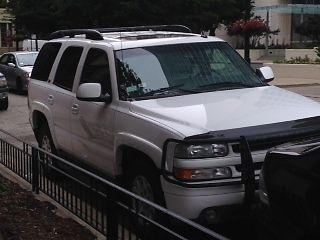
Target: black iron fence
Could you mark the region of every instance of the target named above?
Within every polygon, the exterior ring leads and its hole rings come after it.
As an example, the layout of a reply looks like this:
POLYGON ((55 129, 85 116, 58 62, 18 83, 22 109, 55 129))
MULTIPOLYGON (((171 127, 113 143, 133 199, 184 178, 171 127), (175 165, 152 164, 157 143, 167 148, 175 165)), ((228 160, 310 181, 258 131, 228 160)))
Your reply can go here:
POLYGON ((4 165, 27 181, 32 184, 32 190, 37 193, 40 191, 46 194, 74 214, 86 222, 91 226, 106 236, 107 239, 183 239, 225 239, 224 237, 202 226, 181 217, 167 210, 124 189, 117 185, 59 157, 44 151, 35 146, 29 144, 1 130, 0 139, 0 163, 4 165), (147 211, 141 211, 142 207, 150 209, 147 211), (143 212, 153 213, 151 214, 143 214, 143 212), (8 141, 10 137, 15 140, 8 141))

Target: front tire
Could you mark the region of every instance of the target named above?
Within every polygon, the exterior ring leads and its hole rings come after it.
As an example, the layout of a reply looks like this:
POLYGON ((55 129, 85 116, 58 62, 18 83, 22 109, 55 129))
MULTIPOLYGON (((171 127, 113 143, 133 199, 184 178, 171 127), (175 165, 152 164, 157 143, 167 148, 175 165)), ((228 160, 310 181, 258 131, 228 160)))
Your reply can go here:
MULTIPOLYGON (((142 156, 139 156, 138 159, 132 161, 132 163, 125 169, 126 187, 128 190, 150 201, 162 206, 166 206, 165 205, 164 197, 160 181, 160 173, 158 169, 150 163, 151 159, 147 159, 142 156)), ((132 220, 134 227, 136 230, 138 235, 143 236, 149 236, 153 231, 153 226, 149 222, 138 216, 141 215, 150 220, 159 222, 163 220, 163 216, 154 208, 144 203, 131 198, 128 202, 130 207, 136 214, 132 220)))
POLYGON ((22 94, 23 93, 23 89, 22 80, 19 78, 17 78, 16 81, 16 90, 18 94, 22 94))
POLYGON ((8 98, 7 98, 0 100, 0 111, 3 111, 8 109, 8 107, 9 103, 8 98))

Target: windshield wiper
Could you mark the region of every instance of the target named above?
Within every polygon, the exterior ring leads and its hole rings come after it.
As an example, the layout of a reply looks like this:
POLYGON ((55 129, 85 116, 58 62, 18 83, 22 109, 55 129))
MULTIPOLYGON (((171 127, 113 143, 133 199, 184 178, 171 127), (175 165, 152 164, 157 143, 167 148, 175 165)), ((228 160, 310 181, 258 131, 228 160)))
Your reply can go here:
POLYGON ((246 88, 258 87, 256 86, 258 85, 251 85, 243 83, 235 82, 222 82, 220 83, 212 83, 199 86, 198 90, 199 89, 212 90, 231 89, 246 88), (206 89, 207 88, 209 89, 206 89))
POLYGON ((158 89, 153 90, 142 95, 141 97, 155 96, 160 95, 165 95, 175 93, 178 91, 179 92, 194 93, 198 93, 198 91, 191 90, 182 88, 179 88, 185 85, 183 84, 179 84, 177 85, 171 86, 158 89))

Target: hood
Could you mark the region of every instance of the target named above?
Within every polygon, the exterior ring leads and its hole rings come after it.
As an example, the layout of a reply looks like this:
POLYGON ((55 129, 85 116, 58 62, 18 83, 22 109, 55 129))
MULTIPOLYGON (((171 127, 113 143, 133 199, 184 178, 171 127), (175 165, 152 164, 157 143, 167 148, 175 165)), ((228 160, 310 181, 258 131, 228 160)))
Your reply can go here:
POLYGON ((320 104, 312 100, 297 94, 272 86, 263 87, 240 89, 204 93, 138 101, 132 102, 131 107, 131 111, 164 125, 179 132, 186 137, 209 132, 210 131, 215 131, 248 127, 282 122, 312 117, 320 116, 320 104))
POLYGON ((19 67, 26 72, 31 73, 33 68, 33 66, 22 66, 24 67, 19 67))

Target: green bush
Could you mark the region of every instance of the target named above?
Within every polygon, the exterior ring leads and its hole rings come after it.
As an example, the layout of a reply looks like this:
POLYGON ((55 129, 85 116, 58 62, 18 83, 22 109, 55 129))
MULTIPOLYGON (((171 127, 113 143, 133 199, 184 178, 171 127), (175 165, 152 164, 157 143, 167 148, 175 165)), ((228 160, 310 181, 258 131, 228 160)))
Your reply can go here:
POLYGON ((306 56, 302 58, 303 57, 296 57, 292 58, 289 60, 280 60, 274 61, 274 63, 278 63, 291 64, 320 64, 320 59, 316 59, 315 61, 311 60, 306 54, 306 56))

